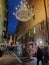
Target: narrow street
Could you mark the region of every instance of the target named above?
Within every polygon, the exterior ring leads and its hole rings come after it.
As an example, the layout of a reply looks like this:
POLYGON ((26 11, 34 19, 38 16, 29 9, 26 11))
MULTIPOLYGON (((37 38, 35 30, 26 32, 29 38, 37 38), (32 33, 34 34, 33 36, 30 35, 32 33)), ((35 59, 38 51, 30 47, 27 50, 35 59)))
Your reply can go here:
POLYGON ((0 57, 0 65, 21 65, 21 63, 22 63, 20 59, 16 56, 15 55, 14 53, 10 54, 7 54, 2 57, 0 57))
MULTIPOLYGON (((0 65, 22 65, 23 62, 13 53, 9 53, 11 54, 7 54, 2 57, 0 57, 0 65)), ((25 65, 36 65, 37 63, 37 59, 35 57, 34 59, 25 63, 25 65)), ((39 65, 42 65, 41 61, 40 63, 39 61, 39 65)), ((44 65, 49 65, 49 63, 47 64, 44 65)), ((23 65, 24 65, 24 64, 23 63, 23 65)))

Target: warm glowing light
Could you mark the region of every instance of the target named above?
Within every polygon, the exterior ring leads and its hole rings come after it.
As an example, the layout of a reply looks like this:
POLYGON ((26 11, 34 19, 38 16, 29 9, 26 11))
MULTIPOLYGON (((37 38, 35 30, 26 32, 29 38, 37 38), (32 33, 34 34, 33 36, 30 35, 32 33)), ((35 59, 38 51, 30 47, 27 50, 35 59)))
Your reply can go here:
POLYGON ((21 0, 20 5, 19 4, 17 8, 16 6, 16 10, 15 14, 16 18, 20 21, 24 21, 22 22, 26 21, 29 21, 34 14, 33 12, 33 8, 29 9, 29 4, 27 7, 27 3, 26 0, 21 0))
POLYGON ((44 45, 44 41, 41 39, 37 39, 37 45, 44 45))

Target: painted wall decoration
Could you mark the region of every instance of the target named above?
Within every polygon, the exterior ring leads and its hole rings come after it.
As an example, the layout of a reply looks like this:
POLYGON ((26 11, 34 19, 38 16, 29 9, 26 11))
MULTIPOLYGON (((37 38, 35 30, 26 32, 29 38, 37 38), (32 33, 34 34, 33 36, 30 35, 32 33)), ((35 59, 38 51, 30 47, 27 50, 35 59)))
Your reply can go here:
POLYGON ((15 7, 19 5, 21 0, 8 0, 8 35, 14 35, 14 34, 16 30, 18 25, 18 21, 14 15, 13 16, 13 12, 16 12, 15 8, 17 8, 15 7))

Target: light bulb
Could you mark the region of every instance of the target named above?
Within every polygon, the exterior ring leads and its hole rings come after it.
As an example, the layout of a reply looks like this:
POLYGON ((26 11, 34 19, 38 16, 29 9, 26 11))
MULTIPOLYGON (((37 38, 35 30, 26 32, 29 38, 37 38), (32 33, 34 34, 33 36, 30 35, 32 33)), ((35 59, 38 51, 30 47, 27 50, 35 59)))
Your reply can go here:
POLYGON ((28 7, 29 9, 29 4, 28 7))
POLYGON ((18 7, 20 7, 19 4, 18 7))
POLYGON ((31 11, 33 11, 33 8, 31 8, 31 11))
POLYGON ((23 6, 26 7, 26 5, 23 6))
POLYGON ((17 6, 15 9, 17 10, 17 6))
POLYGON ((22 4, 22 1, 19 3, 22 4))
POLYGON ((13 12, 13 15, 15 15, 15 12, 13 12))

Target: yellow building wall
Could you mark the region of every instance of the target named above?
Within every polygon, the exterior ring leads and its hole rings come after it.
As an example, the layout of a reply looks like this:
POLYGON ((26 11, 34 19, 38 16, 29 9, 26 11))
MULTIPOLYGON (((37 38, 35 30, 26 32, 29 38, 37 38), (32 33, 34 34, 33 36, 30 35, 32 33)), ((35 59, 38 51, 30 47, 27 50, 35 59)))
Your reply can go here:
POLYGON ((30 21, 29 23, 29 21, 25 23, 25 30, 24 31, 26 32, 34 26, 46 19, 45 13, 44 2, 43 0, 31 0, 33 1, 29 2, 29 4, 31 7, 34 3, 34 8, 35 20, 33 20, 33 16, 30 21))
POLYGON ((45 0, 46 4, 47 16, 49 19, 49 0, 45 0))
MULTIPOLYGON (((31 18, 30 23, 28 22, 25 23, 25 29, 22 33, 18 34, 18 37, 20 37, 26 33, 24 32, 26 32, 34 26, 46 19, 45 12, 44 4, 44 0, 31 0, 33 1, 29 2, 29 4, 31 7, 34 3, 34 9, 35 19, 33 21, 33 17, 31 18)), ((21 31, 22 31, 22 30, 21 29, 21 31)))
POLYGON ((34 4, 34 10, 35 16, 35 20, 32 19, 30 22, 30 28, 31 28, 41 22, 46 19, 45 13, 44 2, 43 0, 33 0, 34 4))

